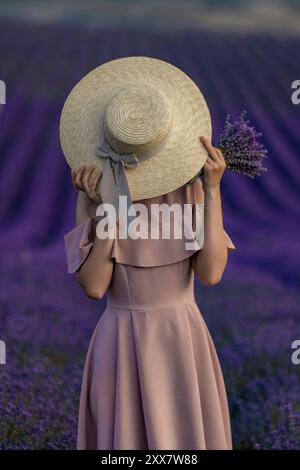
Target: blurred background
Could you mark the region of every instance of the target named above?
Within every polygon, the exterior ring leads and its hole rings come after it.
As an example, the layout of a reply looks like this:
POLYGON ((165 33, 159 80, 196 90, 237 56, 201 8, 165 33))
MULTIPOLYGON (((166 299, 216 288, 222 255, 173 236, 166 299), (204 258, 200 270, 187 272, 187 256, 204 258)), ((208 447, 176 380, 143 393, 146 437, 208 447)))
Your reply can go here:
POLYGON ((211 288, 196 283, 197 301, 213 337, 221 362, 230 402, 234 449, 300 449, 300 367, 291 363, 292 341, 299 339, 300 271, 299 255, 300 177, 299 162, 300 140, 300 106, 292 103, 292 81, 300 79, 300 4, 298 0, 273 1, 213 0, 20 1, 0 1, 0 79, 6 83, 6 104, 0 105, 0 339, 6 342, 6 365, 0 365, 0 449, 73 449, 75 445, 80 386, 85 355, 93 330, 106 304, 85 298, 73 276, 67 275, 63 236, 75 225, 75 192, 60 148, 58 131, 61 109, 70 89, 90 70, 106 61, 131 55, 144 55, 168 61, 186 72, 198 85, 206 98, 212 115, 214 143, 222 130, 228 112, 235 118, 246 108, 250 120, 263 135, 262 139, 269 151, 269 159, 263 162, 268 171, 253 180, 227 171, 222 181, 222 199, 224 226, 237 248, 229 255, 228 264, 221 283, 211 288))

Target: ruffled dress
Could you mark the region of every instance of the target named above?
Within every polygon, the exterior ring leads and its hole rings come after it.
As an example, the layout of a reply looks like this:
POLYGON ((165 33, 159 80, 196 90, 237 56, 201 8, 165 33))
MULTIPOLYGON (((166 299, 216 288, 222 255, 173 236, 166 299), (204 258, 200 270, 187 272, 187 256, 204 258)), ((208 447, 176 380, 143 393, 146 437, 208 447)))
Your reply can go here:
MULTIPOLYGON (((86 357, 81 390, 78 426, 77 449, 136 450, 232 450, 230 421, 226 391, 220 365, 212 339, 196 303, 194 295, 194 273, 192 267, 192 257, 202 248, 204 241, 204 204, 195 203, 195 183, 178 188, 169 194, 141 201, 148 206, 152 203, 182 204, 193 203, 193 209, 190 219, 184 218, 186 236, 180 239, 174 236, 169 239, 157 238, 123 239, 117 236, 114 240, 110 257, 114 263, 113 276, 107 292, 107 305, 94 330, 86 357), (195 214, 201 219, 197 231, 193 234, 195 214)), ((75 272, 87 258, 93 245, 92 219, 88 218, 64 236, 69 273, 75 272)), ((224 235, 229 251, 236 247, 225 230, 224 235)))

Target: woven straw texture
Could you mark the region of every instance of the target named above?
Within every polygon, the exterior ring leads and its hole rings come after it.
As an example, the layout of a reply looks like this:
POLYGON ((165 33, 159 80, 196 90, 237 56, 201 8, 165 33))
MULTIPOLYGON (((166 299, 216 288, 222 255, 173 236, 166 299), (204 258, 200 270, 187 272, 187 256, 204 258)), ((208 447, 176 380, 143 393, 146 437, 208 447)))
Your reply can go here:
POLYGON ((208 154, 198 139, 203 134, 210 140, 212 132, 210 113, 203 95, 193 80, 180 69, 169 63, 162 60, 144 56, 131 56, 106 62, 93 70, 80 80, 70 93, 63 107, 60 124, 60 136, 62 149, 69 166, 76 170, 82 165, 96 165, 95 178, 101 171, 105 160, 96 156, 96 149, 101 135, 104 131, 115 151, 122 153, 135 152, 139 160, 139 167, 132 169, 125 169, 132 200, 140 200, 168 193, 185 184, 202 169, 208 154), (144 154, 148 152, 151 156, 145 159, 144 154))

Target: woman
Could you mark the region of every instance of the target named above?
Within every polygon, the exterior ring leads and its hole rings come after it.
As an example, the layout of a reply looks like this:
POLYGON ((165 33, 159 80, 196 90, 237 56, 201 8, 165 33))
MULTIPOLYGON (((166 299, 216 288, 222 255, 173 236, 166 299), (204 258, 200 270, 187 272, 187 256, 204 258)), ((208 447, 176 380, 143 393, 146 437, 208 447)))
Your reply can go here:
POLYGON ((80 401, 77 449, 162 449, 231 449, 232 445, 226 393, 220 366, 212 340, 197 306, 194 295, 194 271, 205 285, 214 285, 220 281, 227 262, 228 249, 236 249, 223 227, 221 205, 220 182, 226 166, 222 153, 211 145, 212 126, 208 106, 198 87, 182 70, 163 60, 141 56, 132 56, 106 62, 83 77, 70 93, 64 105, 60 125, 61 143, 65 158, 72 169, 73 182, 79 193, 77 216, 78 225, 65 236, 68 272, 75 273, 78 281, 88 297, 99 300, 107 293, 107 306, 97 324, 88 349, 83 377, 80 401), (109 237, 102 237, 102 223, 106 216, 95 211, 99 204, 100 210, 110 207, 116 215, 109 227, 109 237), (145 214, 139 236, 131 232, 132 203, 137 212, 145 214), (165 237, 166 221, 153 215, 153 207, 169 208, 168 233, 165 237), (204 170, 203 185, 198 177, 204 170))
POLYGON ((77 449, 232 449, 232 444, 227 399, 221 370, 212 340, 194 298, 194 271, 203 284, 212 286, 220 282, 227 262, 228 251, 236 248, 223 228, 220 183, 226 167, 224 158, 220 150, 212 146, 207 138, 201 136, 201 141, 209 155, 204 165, 203 184, 199 178, 191 184, 186 184, 167 194, 141 201, 149 206, 153 203, 195 203, 202 216, 203 244, 192 250, 186 250, 183 240, 139 240, 101 239, 95 236, 96 219, 94 210, 101 201, 96 191, 100 179, 92 181, 93 167, 84 166, 72 173, 73 184, 80 192, 77 216, 78 226, 65 237, 70 272, 76 271, 76 278, 88 297, 99 300, 107 293, 108 304, 95 329, 86 358, 80 402, 77 449), (82 209, 83 194, 85 198, 87 214, 82 209))

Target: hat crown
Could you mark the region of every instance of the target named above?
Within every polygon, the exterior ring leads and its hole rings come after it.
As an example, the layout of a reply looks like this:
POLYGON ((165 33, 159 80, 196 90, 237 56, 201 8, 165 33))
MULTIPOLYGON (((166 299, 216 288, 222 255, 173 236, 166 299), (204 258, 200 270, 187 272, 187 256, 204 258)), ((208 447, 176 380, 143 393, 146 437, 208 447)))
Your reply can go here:
POLYGON ((104 132, 109 143, 114 150, 119 153, 136 153, 137 157, 141 153, 155 148, 155 146, 162 142, 168 134, 172 125, 173 115, 173 110, 171 104, 166 95, 162 90, 152 85, 145 83, 136 83, 132 82, 121 88, 112 98, 107 104, 104 115, 104 132))

